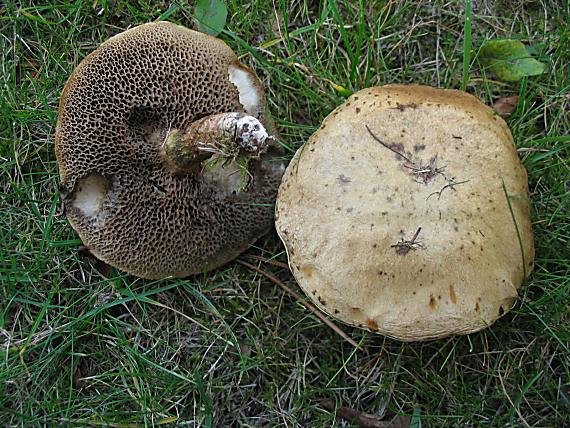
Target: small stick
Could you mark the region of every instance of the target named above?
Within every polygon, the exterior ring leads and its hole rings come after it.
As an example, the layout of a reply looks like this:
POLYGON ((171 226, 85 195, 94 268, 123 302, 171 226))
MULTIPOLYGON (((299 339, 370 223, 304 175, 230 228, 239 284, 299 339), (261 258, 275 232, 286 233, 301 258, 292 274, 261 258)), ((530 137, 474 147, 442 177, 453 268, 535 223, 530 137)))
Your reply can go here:
POLYGON ((245 257, 254 260, 259 261, 279 267, 284 269, 289 270, 289 266, 285 263, 275 260, 265 258, 261 256, 255 255, 245 255, 245 257))
POLYGON ((418 227, 417 231, 416 231, 411 240, 411 243, 415 243, 417 238, 418 237, 420 232, 421 232, 421 227, 418 227))
POLYGON ((463 180, 465 181, 456 182, 452 181, 447 184, 440 189, 440 191, 434 192, 427 196, 426 201, 430 197, 436 194, 438 195, 438 201, 441 197, 441 195, 443 191, 447 188, 451 188, 453 190, 457 190, 453 188, 455 187, 454 186, 466 183, 470 181, 471 180, 463 180))
POLYGON ((414 250, 417 248, 424 248, 420 243, 416 241, 420 233, 422 228, 420 226, 416 231, 411 240, 408 241, 403 238, 397 243, 390 246, 396 249, 397 254, 406 255, 410 250, 414 250))
POLYGON ((391 151, 396 154, 400 156, 410 163, 410 164, 414 164, 414 162, 404 155, 396 150, 390 147, 390 146, 383 142, 377 137, 373 134, 369 127, 366 124, 364 125, 374 140, 375 140, 383 146, 391 151))
POLYGON ((238 259, 237 262, 242 265, 262 275, 277 285, 308 309, 328 326, 348 342, 355 347, 359 345, 352 339, 340 328, 321 313, 319 309, 307 302, 297 293, 272 274, 246 262, 238 259))
POLYGON ((385 420, 388 418, 365 413, 361 413, 351 408, 342 405, 336 406, 334 401, 330 399, 321 401, 320 405, 331 412, 336 412, 337 416, 351 423, 364 428, 402 428, 409 427, 411 419, 409 416, 396 416, 391 420, 385 420))

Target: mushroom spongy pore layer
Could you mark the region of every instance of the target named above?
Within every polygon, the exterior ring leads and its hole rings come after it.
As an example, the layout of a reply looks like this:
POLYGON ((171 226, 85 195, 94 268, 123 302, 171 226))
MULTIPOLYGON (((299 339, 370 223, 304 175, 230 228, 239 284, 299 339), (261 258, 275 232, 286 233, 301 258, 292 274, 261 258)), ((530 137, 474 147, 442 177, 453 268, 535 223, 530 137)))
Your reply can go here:
POLYGON ((222 192, 200 179, 200 175, 174 175, 165 168, 160 153, 161 136, 170 129, 180 129, 205 116, 225 112, 244 112, 238 88, 230 79, 229 69, 243 68, 230 48, 218 39, 169 23, 161 22, 140 26, 111 38, 83 60, 69 79, 61 98, 56 135, 56 152, 60 168, 61 190, 66 203, 66 215, 92 253, 108 263, 142 277, 185 276, 218 266, 235 256, 272 226, 272 209, 281 172, 266 156, 251 162, 248 168, 254 177, 253 186, 246 191, 222 192))
POLYGON ((391 85, 359 91, 328 116, 321 127, 297 153, 288 167, 279 190, 276 213, 277 229, 288 251, 290 266, 299 284, 320 308, 342 321, 403 340, 422 340, 475 331, 488 326, 512 307, 525 274, 532 270, 533 248, 527 177, 506 124, 476 98, 460 91, 442 90, 419 86, 391 85), (522 239, 519 245, 517 226, 522 239))

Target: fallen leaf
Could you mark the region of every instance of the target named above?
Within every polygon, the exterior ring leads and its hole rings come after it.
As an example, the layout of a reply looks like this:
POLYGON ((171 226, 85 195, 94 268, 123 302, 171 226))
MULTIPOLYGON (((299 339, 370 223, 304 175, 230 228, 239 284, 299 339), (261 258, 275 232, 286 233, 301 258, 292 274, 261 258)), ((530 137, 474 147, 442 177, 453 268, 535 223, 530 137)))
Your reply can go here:
POLYGON ((349 422, 364 428, 408 428, 410 424, 410 416, 394 416, 393 418, 381 417, 376 415, 361 413, 348 407, 340 405, 337 407, 333 400, 328 399, 321 402, 321 405, 328 410, 332 412, 336 412, 337 416, 349 422))
POLYGON ((227 15, 227 7, 225 1, 221 0, 198 0, 195 5, 194 15, 199 31, 215 36, 219 34, 223 29, 226 23, 227 15))
POLYGON ((482 64, 500 79, 510 82, 515 82, 526 76, 530 76, 542 74, 546 70, 546 65, 532 57, 529 51, 524 44, 517 40, 510 40, 495 40, 487 42, 482 46, 479 52, 478 57, 482 64))
POLYGON ((519 96, 507 96, 509 97, 504 97, 497 99, 493 105, 494 110, 502 117, 506 118, 510 116, 515 110, 519 100, 519 96))

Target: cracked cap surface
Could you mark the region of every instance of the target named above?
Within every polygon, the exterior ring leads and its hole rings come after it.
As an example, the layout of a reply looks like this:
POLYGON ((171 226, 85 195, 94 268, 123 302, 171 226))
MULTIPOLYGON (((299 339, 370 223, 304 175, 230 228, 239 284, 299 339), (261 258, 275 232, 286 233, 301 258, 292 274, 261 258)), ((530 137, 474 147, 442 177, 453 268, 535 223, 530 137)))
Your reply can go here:
POLYGON ((141 277, 158 278, 171 275, 182 277, 220 266, 237 255, 271 227, 273 219, 273 205, 282 171, 280 164, 272 162, 269 154, 250 164, 255 179, 253 187, 246 192, 232 192, 218 188, 220 180, 206 180, 189 175, 174 175, 165 168, 156 137, 166 129, 185 128, 198 119, 211 114, 227 112, 246 112, 264 121, 265 104, 262 86, 255 74, 240 63, 232 50, 220 40, 167 22, 158 22, 139 26, 111 38, 84 59, 69 78, 62 94, 56 131, 56 153, 60 170, 61 188, 68 219, 90 251, 105 262, 141 277))
POLYGON ((506 123, 476 98, 464 92, 413 85, 389 85, 361 90, 331 113, 304 146, 299 149, 286 171, 279 189, 276 212, 277 230, 286 247, 292 272, 305 293, 324 311, 344 322, 405 341, 424 340, 477 331, 491 324, 510 309, 516 300, 518 288, 532 269, 534 255, 527 176, 506 123), (521 237, 521 246, 503 187, 504 182, 521 237))

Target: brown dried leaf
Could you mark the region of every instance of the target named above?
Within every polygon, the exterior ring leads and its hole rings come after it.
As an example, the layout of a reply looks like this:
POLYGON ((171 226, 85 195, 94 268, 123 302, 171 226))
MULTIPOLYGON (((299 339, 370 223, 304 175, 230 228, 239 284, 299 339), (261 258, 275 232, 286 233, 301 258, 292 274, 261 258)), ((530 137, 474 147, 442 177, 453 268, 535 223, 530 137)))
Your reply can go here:
POLYGON ((370 414, 361 413, 348 407, 340 405, 337 408, 333 400, 328 399, 321 402, 321 405, 328 410, 332 412, 336 411, 337 416, 349 422, 364 428, 408 428, 411 420, 409 416, 396 416, 391 419, 370 414))
POLYGON ((506 97, 500 98, 496 100, 493 106, 494 109, 501 117, 506 118, 510 116, 515 110, 519 100, 519 96, 510 96, 506 97))

